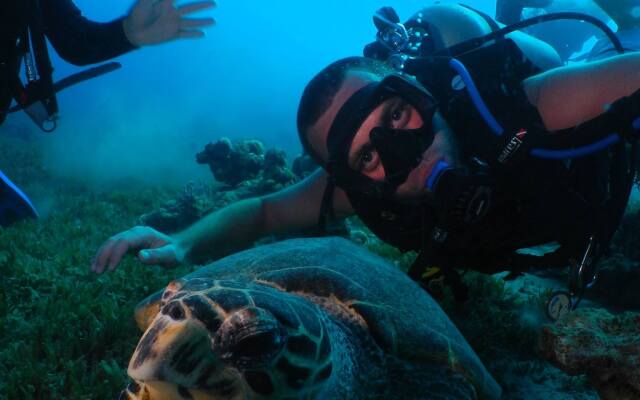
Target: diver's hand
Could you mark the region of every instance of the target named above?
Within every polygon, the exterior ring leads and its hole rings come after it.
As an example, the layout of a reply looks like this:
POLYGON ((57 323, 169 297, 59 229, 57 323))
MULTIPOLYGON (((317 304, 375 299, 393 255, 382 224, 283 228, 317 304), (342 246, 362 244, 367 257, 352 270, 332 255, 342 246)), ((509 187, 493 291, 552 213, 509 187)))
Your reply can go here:
POLYGON ((187 18, 186 15, 215 6, 215 2, 210 0, 189 3, 178 7, 174 6, 175 0, 137 0, 130 12, 123 22, 124 32, 130 42, 137 47, 167 42, 175 39, 188 38, 198 38, 204 36, 204 31, 197 29, 215 24, 214 18, 187 18))
POLYGON ((113 271, 121 261, 125 254, 138 251, 138 257, 142 263, 154 265, 171 266, 183 261, 185 252, 181 250, 174 239, 149 227, 142 226, 138 226, 115 235, 108 239, 100 248, 93 259, 91 268, 95 273, 100 274, 106 270, 113 271))

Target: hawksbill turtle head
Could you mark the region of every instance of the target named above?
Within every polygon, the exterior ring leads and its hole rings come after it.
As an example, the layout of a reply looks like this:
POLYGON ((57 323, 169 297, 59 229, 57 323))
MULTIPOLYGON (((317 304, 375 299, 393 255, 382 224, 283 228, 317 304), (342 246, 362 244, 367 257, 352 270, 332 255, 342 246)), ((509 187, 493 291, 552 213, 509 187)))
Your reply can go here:
POLYGON ((146 330, 130 361, 128 374, 135 381, 122 392, 121 398, 143 400, 176 399, 243 399, 267 397, 278 398, 311 398, 322 391, 332 374, 331 347, 323 315, 317 308, 293 295, 268 285, 253 283, 241 286, 237 283, 204 279, 174 281, 166 288, 158 302, 151 300, 137 310, 137 318, 146 330))

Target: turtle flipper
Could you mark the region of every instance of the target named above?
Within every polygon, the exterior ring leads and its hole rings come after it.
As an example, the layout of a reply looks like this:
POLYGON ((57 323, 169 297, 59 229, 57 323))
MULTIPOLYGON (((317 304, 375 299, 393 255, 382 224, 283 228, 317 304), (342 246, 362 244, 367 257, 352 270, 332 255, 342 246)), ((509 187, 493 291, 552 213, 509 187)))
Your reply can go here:
POLYGON ((149 296, 143 300, 136 306, 134 314, 137 325, 142 332, 145 332, 149 327, 156 316, 159 313, 162 306, 164 304, 176 294, 184 284, 184 280, 176 280, 169 283, 165 289, 157 292, 149 296))

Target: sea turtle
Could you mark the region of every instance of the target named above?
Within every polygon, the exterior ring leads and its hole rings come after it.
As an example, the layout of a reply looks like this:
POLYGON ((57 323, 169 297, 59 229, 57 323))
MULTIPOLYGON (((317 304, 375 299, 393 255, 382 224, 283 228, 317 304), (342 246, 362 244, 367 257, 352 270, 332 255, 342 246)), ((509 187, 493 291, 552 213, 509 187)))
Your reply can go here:
POLYGON ((133 381, 122 393, 121 399, 437 399, 498 399, 502 391, 460 333, 433 299, 392 264, 345 239, 339 238, 295 239, 258 247, 224 258, 169 284, 165 289, 142 302, 136 310, 136 319, 144 334, 131 359, 128 372, 133 381))

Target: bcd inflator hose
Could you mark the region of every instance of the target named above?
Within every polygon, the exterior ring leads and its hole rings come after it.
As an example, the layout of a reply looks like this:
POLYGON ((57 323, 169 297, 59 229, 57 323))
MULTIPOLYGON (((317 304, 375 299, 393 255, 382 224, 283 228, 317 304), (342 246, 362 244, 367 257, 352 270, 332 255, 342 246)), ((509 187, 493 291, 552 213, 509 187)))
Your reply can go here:
POLYGON ((436 164, 428 178, 424 186, 429 190, 433 192, 440 178, 446 170, 450 169, 453 167, 445 161, 440 159, 436 164))

